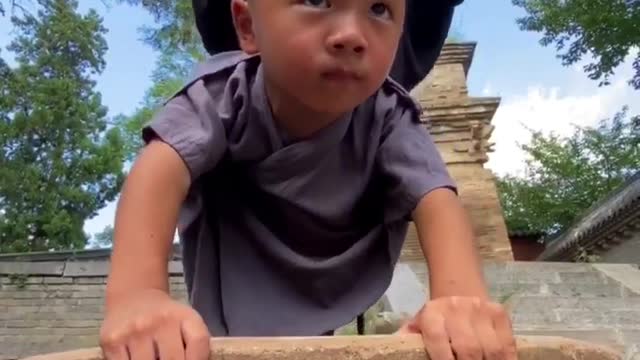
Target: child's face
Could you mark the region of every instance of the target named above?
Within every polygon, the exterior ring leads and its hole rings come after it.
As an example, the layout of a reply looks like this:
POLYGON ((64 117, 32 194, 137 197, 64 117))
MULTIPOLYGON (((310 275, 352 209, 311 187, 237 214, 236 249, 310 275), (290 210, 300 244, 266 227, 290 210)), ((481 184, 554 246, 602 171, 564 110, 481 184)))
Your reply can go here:
POLYGON ((374 93, 381 85, 391 68, 403 27, 405 11, 405 0, 250 0, 233 0, 233 10, 240 43, 245 52, 260 54, 269 86, 316 112, 338 114, 349 111, 374 93))

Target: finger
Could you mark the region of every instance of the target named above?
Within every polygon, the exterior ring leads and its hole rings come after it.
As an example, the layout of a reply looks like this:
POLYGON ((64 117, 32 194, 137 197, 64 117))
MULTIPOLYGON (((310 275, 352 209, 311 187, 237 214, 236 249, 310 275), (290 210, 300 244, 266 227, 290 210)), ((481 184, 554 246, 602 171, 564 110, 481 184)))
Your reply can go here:
POLYGON ((493 325, 492 318, 488 316, 484 316, 478 318, 474 323, 474 329, 475 335, 482 349, 482 353, 484 354, 484 360, 506 360, 502 345, 499 340, 495 329, 493 325))
POLYGON ((130 360, 125 346, 123 345, 116 345, 114 346, 105 346, 102 348, 103 353, 103 357, 107 360, 130 360))
POLYGON ((103 357, 107 360, 129 360, 129 356, 126 349, 126 343, 121 333, 118 333, 106 328, 102 328, 100 335, 100 346, 103 353, 103 357))
POLYGON ((425 347, 430 358, 438 360, 454 360, 454 356, 452 350, 450 342, 450 338, 446 330, 445 321, 441 315, 432 315, 428 312, 424 313, 419 320, 421 322, 420 327, 425 347))
POLYGON ((472 325, 472 319, 471 315, 464 315, 460 314, 451 318, 446 324, 446 330, 451 340, 451 346, 457 360, 482 360, 483 354, 482 348, 477 338, 472 325))
POLYGON ((181 325, 182 336, 185 346, 185 360, 204 360, 209 358, 210 354, 210 348, 209 344, 210 336, 206 326, 199 316, 194 319, 185 320, 181 325))
POLYGON ((498 341, 500 344, 504 353, 504 358, 507 360, 517 360, 517 346, 513 331, 512 321, 509 315, 501 305, 492 303, 493 304, 489 304, 489 310, 492 314, 493 322, 493 326, 495 330, 498 341))
POLYGON ((156 360, 156 353, 152 339, 149 337, 141 336, 131 340, 128 346, 128 350, 131 360, 156 360))
POLYGON ((155 341, 160 360, 170 359, 175 360, 185 360, 185 350, 182 338, 180 327, 178 323, 171 323, 175 326, 170 326, 170 325, 162 327, 155 336, 155 341))

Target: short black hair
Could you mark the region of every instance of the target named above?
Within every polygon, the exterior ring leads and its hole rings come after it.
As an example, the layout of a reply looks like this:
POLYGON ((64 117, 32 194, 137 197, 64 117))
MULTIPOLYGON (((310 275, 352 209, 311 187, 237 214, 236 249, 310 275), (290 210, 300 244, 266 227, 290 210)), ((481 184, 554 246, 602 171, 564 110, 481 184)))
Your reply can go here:
MULTIPOLYGON (((396 59, 391 71, 391 76, 403 86, 408 89, 412 88, 428 74, 433 68, 448 35, 455 7, 461 4, 464 0, 407 0, 407 10, 404 33, 400 42, 396 59)), ((239 44, 233 22, 231 8, 231 0, 192 0, 196 25, 206 51, 211 55, 222 52, 240 50, 239 44)))
POLYGON ((226 51, 240 50, 240 49, 233 22, 231 11, 231 0, 192 0, 192 5, 197 29, 200 34, 204 47, 209 54, 213 54, 226 51))

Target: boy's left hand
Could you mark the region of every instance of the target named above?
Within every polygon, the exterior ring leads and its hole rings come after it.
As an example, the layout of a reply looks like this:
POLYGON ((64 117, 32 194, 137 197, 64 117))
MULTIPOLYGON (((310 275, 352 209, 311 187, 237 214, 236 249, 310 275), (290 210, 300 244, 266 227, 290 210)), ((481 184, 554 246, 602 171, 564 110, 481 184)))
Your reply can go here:
POLYGON ((418 333, 422 335, 427 352, 432 360, 517 360, 516 344, 509 316, 502 305, 473 297, 452 296, 439 298, 427 302, 418 314, 400 329, 396 334, 418 333))

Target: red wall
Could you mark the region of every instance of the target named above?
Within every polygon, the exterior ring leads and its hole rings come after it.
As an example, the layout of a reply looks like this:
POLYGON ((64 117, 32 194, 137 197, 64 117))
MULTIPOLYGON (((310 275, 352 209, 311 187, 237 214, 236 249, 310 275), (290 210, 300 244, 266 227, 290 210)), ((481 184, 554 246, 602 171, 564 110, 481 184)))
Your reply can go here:
POLYGON ((514 258, 515 261, 534 261, 538 256, 544 249, 544 244, 537 242, 537 237, 517 236, 511 236, 510 240, 514 258))

